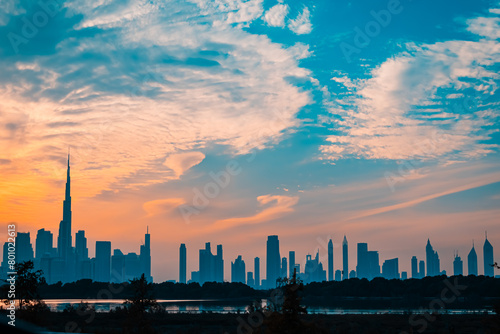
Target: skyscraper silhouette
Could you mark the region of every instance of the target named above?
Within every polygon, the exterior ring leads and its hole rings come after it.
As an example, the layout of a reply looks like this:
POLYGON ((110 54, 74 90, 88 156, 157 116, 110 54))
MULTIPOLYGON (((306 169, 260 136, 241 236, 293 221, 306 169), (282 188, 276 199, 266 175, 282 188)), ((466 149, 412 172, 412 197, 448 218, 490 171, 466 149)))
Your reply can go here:
POLYGON ((492 265, 494 264, 493 249, 493 248, 490 242, 488 241, 486 231, 485 234, 485 241, 483 247, 483 256, 484 274, 485 276, 489 276, 493 277, 494 275, 494 269, 492 265))
POLYGON ((238 255, 237 259, 233 262, 231 262, 231 281, 234 283, 238 282, 243 283, 247 282, 246 281, 245 272, 246 271, 245 267, 245 263, 242 259, 242 255, 238 255))
POLYGON ((411 277, 414 278, 419 278, 418 267, 418 260, 416 256, 413 256, 411 259, 411 277))
POLYGON ((96 241, 95 256, 95 263, 94 280, 100 282, 110 282, 111 260, 111 241, 96 241))
MULTIPOLYGON (((334 257, 333 250, 333 242, 331 238, 328 243, 328 279, 329 281, 333 281, 334 279, 334 260, 333 255, 334 257)), ((292 271, 292 269, 290 266, 290 271, 292 271)))
POLYGON ((65 198, 63 202, 63 218, 59 226, 58 243, 57 247, 59 256, 65 261, 69 261, 71 252, 72 244, 71 226, 72 224, 71 200, 70 191, 70 157, 68 153, 67 175, 67 179, 65 191, 65 198))
POLYGON ((34 253, 30 238, 30 233, 28 232, 26 233, 18 232, 16 238, 16 262, 18 263, 26 261, 33 261, 34 259, 34 253))
POLYGON ((147 228, 147 232, 145 235, 145 240, 144 244, 140 246, 140 256, 141 270, 143 274, 144 272, 145 278, 149 281, 147 282, 152 282, 151 269, 151 255, 150 236, 148 226, 147 228))
POLYGON ((348 257, 348 244, 345 234, 344 237, 342 244, 342 248, 343 252, 342 251, 343 259, 343 267, 342 278, 343 280, 348 279, 349 272, 348 257))
POLYGON ((322 264, 319 260, 319 249, 314 259, 308 254, 306 257, 306 262, 304 270, 304 283, 319 282, 326 281, 326 272, 323 268, 322 264))
POLYGON ((420 278, 426 277, 425 276, 425 262, 422 260, 420 260, 419 263, 419 274, 420 278))
POLYGON ((468 255, 467 259, 468 263, 468 275, 478 275, 478 270, 477 255, 475 249, 474 244, 474 242, 471 250, 468 255))
POLYGON ((279 277, 280 274, 281 260, 279 248, 279 240, 277 235, 268 236, 267 244, 266 271, 266 280, 267 288, 271 289, 276 287, 276 281, 279 277))
POLYGON ((453 271, 455 276, 459 275, 463 275, 463 262, 461 258, 458 254, 458 251, 455 255, 453 263, 453 271))
POLYGON ((370 273, 368 278, 371 279, 375 278, 380 276, 380 271, 381 273, 380 267, 379 256, 378 251, 368 251, 369 272, 370 273))
POLYGON ((388 260, 384 261, 382 268, 382 276, 387 279, 400 279, 398 262, 399 262, 398 258, 388 260))
POLYGON ((179 283, 186 283, 186 276, 187 264, 186 251, 186 247, 184 243, 183 242, 180 246, 179 251, 179 283))
POLYGON ((293 273, 295 266, 295 251, 289 251, 289 277, 293 277, 293 273))
POLYGON ((254 270, 255 276, 254 280, 255 288, 259 288, 260 286, 260 259, 259 257, 255 257, 254 262, 254 270))
POLYGON ((428 240, 426 247, 426 251, 427 271, 427 276, 436 276, 441 274, 440 269, 440 262, 438 254, 436 251, 434 251, 429 239, 428 240))
POLYGON ((215 281, 218 282, 223 282, 224 280, 224 269, 223 250, 222 245, 217 245, 217 251, 215 259, 215 281))
POLYGON ((369 278, 369 266, 368 251, 368 247, 367 243, 358 243, 357 246, 357 263, 356 270, 357 278, 369 278))
POLYGON ((213 255, 211 251, 211 245, 209 241, 205 245, 205 249, 201 249, 199 252, 199 283, 202 284, 206 282, 223 282, 223 262, 222 245, 217 245, 217 255, 213 255))
POLYGON ((287 258, 285 257, 283 257, 281 261, 281 272, 280 277, 285 278, 287 277, 287 269, 288 267, 287 262, 287 258))
POLYGON ((47 231, 43 228, 37 231, 36 243, 35 248, 36 249, 35 256, 35 266, 40 269, 41 260, 44 255, 48 254, 48 256, 54 256, 53 251, 54 250, 53 245, 53 234, 49 231, 47 231))

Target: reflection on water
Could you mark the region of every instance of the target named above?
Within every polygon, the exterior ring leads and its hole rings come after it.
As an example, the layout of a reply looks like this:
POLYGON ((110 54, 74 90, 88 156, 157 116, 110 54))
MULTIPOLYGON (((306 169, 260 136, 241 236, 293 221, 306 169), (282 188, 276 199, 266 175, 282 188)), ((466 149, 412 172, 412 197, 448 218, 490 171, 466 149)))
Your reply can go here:
MULTIPOLYGON (((205 312, 220 313, 245 313, 251 301, 217 300, 157 300, 165 309, 168 313, 201 313, 205 312)), ((331 315, 354 314, 406 314, 410 313, 417 314, 422 314, 426 312, 437 312, 443 314, 472 314, 483 313, 494 314, 493 310, 480 309, 474 310, 452 309, 431 310, 421 309, 348 309, 310 306, 306 308, 310 314, 327 314, 331 315)), ((123 299, 90 299, 83 301, 94 306, 97 312, 108 312, 122 306, 124 301, 123 299)), ((70 305, 77 306, 83 300, 71 299, 54 299, 50 300, 44 300, 52 311, 62 311, 70 305)), ((263 303, 267 302, 263 299, 263 303)))

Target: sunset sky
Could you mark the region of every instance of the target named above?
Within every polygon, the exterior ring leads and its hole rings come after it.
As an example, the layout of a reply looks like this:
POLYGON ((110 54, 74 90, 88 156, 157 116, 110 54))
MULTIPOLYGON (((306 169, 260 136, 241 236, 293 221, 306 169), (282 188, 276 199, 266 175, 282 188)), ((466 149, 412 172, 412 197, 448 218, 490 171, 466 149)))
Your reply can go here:
MULTIPOLYGON (((500 3, 495 1, 432 1, 428 0, 302 1, 235 0, 145 1, 134 0, 60 1, 64 7, 44 9, 35 1, 0 1, 0 221, 3 226, 16 221, 18 232, 31 232, 33 247, 37 230, 43 227, 52 231, 55 240, 62 215, 67 153, 71 149, 73 232, 85 229, 92 257, 96 240, 112 240, 112 249, 138 253, 148 225, 152 244, 152 273, 156 282, 178 278, 178 244, 187 244, 188 272, 198 269, 198 251, 207 241, 224 244, 225 278, 230 280, 230 264, 240 253, 252 272, 254 256, 260 256, 265 277, 265 248, 267 235, 279 234, 282 257, 295 250, 302 267, 307 253, 326 255, 327 237, 339 246, 345 233, 350 244, 350 269, 356 269, 356 242, 367 242, 370 250, 378 250, 381 261, 399 256, 400 271, 409 271, 411 255, 424 259, 427 237, 439 254, 443 268, 451 275, 454 249, 460 251, 464 264, 474 239, 482 273, 482 248, 485 230, 495 250, 495 261, 500 256, 500 3)), ((341 247, 335 247, 335 269, 341 268, 341 247)), ((6 226, 0 233, 6 239, 6 226)))

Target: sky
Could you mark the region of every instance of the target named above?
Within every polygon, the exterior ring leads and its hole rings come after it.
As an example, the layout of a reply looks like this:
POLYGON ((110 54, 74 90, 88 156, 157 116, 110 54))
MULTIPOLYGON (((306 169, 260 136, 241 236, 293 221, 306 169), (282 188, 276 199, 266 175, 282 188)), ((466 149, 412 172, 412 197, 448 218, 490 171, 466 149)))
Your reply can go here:
POLYGON ((4 227, 0 235, 6 238, 6 225, 15 221, 18 232, 30 232, 33 245, 37 229, 50 229, 56 238, 62 210, 68 148, 71 152, 73 232, 85 229, 91 257, 97 240, 112 240, 112 249, 138 253, 148 227, 152 237, 152 273, 156 282, 178 278, 178 251, 180 242, 187 245, 188 271, 198 270, 198 251, 207 242, 224 245, 225 279, 230 280, 230 264, 240 253, 251 271, 255 255, 260 257, 264 274, 266 236, 278 234, 282 256, 295 249, 297 261, 304 265, 306 255, 319 251, 325 266, 327 239, 334 238, 335 270, 341 267, 340 245, 345 234, 349 242, 350 270, 356 265, 356 242, 367 242, 369 250, 378 250, 381 262, 398 256, 401 271, 409 271, 411 255, 423 260, 428 237, 441 259, 442 268, 452 274, 453 251, 457 250, 464 261, 474 241, 482 271, 482 247, 486 230, 497 260, 500 254, 500 90, 500 2, 494 1, 365 0, 353 1, 220 0, 160 1, 120 0, 24 1, 2 0, 0 9, 0 222, 4 227))

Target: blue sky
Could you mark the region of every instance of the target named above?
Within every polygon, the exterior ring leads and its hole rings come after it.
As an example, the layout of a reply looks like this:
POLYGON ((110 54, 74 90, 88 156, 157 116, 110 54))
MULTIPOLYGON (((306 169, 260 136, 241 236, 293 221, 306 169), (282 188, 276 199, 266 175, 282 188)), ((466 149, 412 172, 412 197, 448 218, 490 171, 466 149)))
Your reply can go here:
POLYGON ((379 250, 381 260, 399 256, 401 270, 408 270, 412 254, 422 258, 428 236, 442 257, 443 268, 450 272, 453 253, 458 248, 464 259, 473 238, 482 243, 486 229, 494 247, 499 237, 498 218, 500 213, 499 130, 500 3, 493 1, 456 2, 448 1, 239 1, 46 1, 42 3, 6 0, 0 4, 0 138, 0 154, 2 223, 15 221, 32 234, 43 226, 56 232, 60 216, 67 148, 71 146, 72 156, 74 230, 87 229, 90 244, 104 238, 125 251, 135 251, 146 226, 152 231, 154 275, 160 280, 176 278, 177 256, 162 257, 160 253, 176 254, 179 242, 188 243, 189 270, 196 270, 196 251, 206 241, 225 244, 226 264, 241 253, 246 261, 262 254, 267 234, 280 234, 284 253, 296 248, 299 258, 322 247, 319 238, 330 236, 339 244, 345 232, 352 244, 368 241, 370 249, 379 250), (207 203, 196 208, 196 194, 216 183, 211 175, 228 173, 228 163, 236 171, 207 203))

